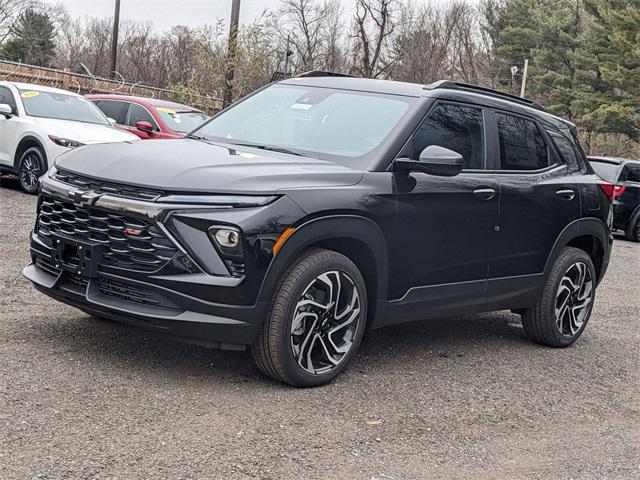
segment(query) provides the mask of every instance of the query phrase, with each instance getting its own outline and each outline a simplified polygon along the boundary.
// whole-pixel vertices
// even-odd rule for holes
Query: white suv
[[[45,173],[56,157],[72,148],[90,144],[138,140],[138,137],[114,127],[109,119],[91,102],[79,95],[65,90],[35,85],[12,82],[0,82],[0,173],[4,172],[17,174],[21,188],[28,193],[36,193],[39,186],[39,177]]]

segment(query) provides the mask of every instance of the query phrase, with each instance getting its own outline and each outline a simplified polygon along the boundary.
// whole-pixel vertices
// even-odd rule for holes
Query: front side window
[[[105,125],[109,125],[109,121],[96,105],[83,97],[55,92],[31,89],[27,90],[21,89],[19,91],[26,113],[31,116],[45,118],[75,121],[79,122]]]
[[[540,170],[549,166],[549,158],[546,144],[537,126],[533,121],[517,116],[497,113],[496,117],[499,137],[501,164],[501,170]]]
[[[366,168],[370,163],[372,156],[404,116],[416,99],[411,97],[277,83],[238,103],[192,133],[207,140],[235,144],[252,145],[270,149],[283,149],[319,159],[336,161],[355,168]]]
[[[430,111],[427,116],[411,139],[411,150],[413,159],[419,159],[420,154],[427,146],[436,145],[455,151],[464,157],[464,169],[483,169],[485,164],[485,155],[483,117],[481,109],[454,104],[437,103]]]
[[[0,103],[9,105],[11,107],[14,114],[17,114],[17,108],[14,96],[10,89],[4,86],[0,86]]]
[[[133,127],[136,127],[137,123],[142,121],[149,122],[153,126],[155,130],[159,130],[155,121],[155,120],[145,107],[137,104],[130,104],[128,117],[126,125]]]

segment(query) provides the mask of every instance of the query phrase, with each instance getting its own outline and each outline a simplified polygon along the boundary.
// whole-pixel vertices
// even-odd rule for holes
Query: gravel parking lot
[[[4,178],[0,196],[0,479],[268,478],[335,479],[517,478],[640,479],[640,245],[616,239],[610,270],[599,290],[590,325],[574,347],[558,351],[527,342],[517,316],[506,312],[438,320],[369,332],[352,367],[332,385],[312,390],[296,390],[267,380],[254,368],[247,353],[222,352],[183,344],[170,338],[110,322],[99,321],[36,292],[20,274],[29,259],[27,238],[34,219],[35,198],[18,192],[15,180]]]

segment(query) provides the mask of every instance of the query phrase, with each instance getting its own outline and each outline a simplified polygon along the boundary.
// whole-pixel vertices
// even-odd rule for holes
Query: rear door
[[[494,140],[498,147],[497,163],[493,166],[500,185],[501,196],[499,222],[499,233],[496,237],[495,254],[490,263],[487,297],[489,302],[520,294],[526,297],[538,287],[549,255],[556,240],[564,228],[574,220],[579,219],[581,210],[579,186],[575,180],[580,171],[579,165],[569,163],[559,155],[557,148],[549,135],[534,118],[510,112],[495,111]]]

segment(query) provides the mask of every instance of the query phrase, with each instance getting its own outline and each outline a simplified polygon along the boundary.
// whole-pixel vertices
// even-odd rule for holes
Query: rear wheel
[[[632,216],[632,220],[627,228],[626,232],[626,239],[630,241],[640,242],[640,215],[637,215],[635,219]]]
[[[587,253],[580,249],[569,247],[563,250],[554,265],[548,278],[541,297],[537,305],[524,311],[522,315],[523,325],[527,336],[535,342],[554,347],[566,347],[575,342],[583,332],[590,317],[595,297],[596,275],[592,260]]]
[[[252,349],[252,356],[259,369],[276,380],[296,386],[303,387],[322,385],[332,380],[343,371],[357,351],[366,326],[367,296],[363,278],[355,264],[345,256],[333,251],[314,249],[302,256],[283,276],[270,313]]]
[[[29,194],[33,194],[37,193],[40,184],[39,177],[45,173],[45,159],[42,150],[38,147],[31,147],[24,152],[21,157],[18,166],[18,179],[22,190]]]

